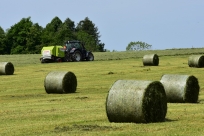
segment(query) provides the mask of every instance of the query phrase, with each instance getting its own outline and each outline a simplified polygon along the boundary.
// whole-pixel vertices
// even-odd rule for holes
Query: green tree
[[[43,30],[41,40],[42,40],[42,44],[45,45],[54,45],[59,44],[60,39],[59,41],[58,37],[59,38],[57,35],[57,33],[60,28],[62,24],[62,21],[57,17],[56,17],[52,19],[50,23],[49,22]]]
[[[0,54],[6,54],[6,50],[4,49],[6,49],[5,42],[5,36],[6,38],[4,30],[3,31],[2,27],[0,27]]]
[[[6,45],[9,50],[10,50],[9,53],[14,54],[19,54],[32,53],[36,53],[35,49],[36,45],[38,45],[40,44],[40,40],[41,32],[42,28],[37,24],[33,24],[29,16],[28,18],[24,18],[20,20],[21,21],[11,27],[6,34]]]
[[[75,30],[75,25],[74,21],[73,21],[69,18],[68,18],[64,21],[63,25],[65,25],[70,31],[74,32]]]
[[[6,35],[7,45],[8,48],[10,48],[10,53],[13,54],[19,54],[23,52],[23,49],[26,44],[26,38],[27,34],[26,34],[31,26],[32,26],[32,22],[30,20],[30,16],[29,18],[25,18],[21,19],[21,21],[16,24],[12,26],[11,27],[8,31]]]
[[[42,47],[40,46],[41,44],[41,37],[43,28],[37,23],[35,24],[33,24],[29,29],[29,31],[27,35],[27,42],[25,50],[27,53],[39,53]]]
[[[136,42],[130,42],[126,48],[126,51],[132,51],[145,50],[151,49],[152,45],[150,45],[144,42],[138,41]]]
[[[75,28],[75,24],[74,23],[71,19],[67,18],[64,22],[62,25],[61,23],[61,25],[56,33],[56,39],[58,40],[57,43],[61,45],[62,44],[66,41],[71,40],[76,40]]]
[[[91,48],[95,49],[92,51],[104,51],[104,48],[105,44],[103,43],[101,43],[100,39],[99,41],[100,36],[98,30],[98,29],[92,21],[88,19],[90,18],[86,17],[85,19],[80,21],[77,26],[76,28],[77,34],[79,31],[79,33],[83,32],[84,34],[84,32],[88,34],[90,37],[94,37],[90,39],[94,39],[94,43],[93,41],[91,41],[92,45],[89,46],[94,46]],[[82,36],[81,33],[80,35]],[[85,34],[84,36],[86,36]],[[83,39],[85,39],[84,37]],[[85,42],[84,40],[83,42]]]
[[[84,43],[87,50],[94,51],[98,51],[98,47],[96,46],[94,38],[90,35],[84,31],[78,31],[77,34],[77,38],[78,40],[83,42]]]
[[[41,39],[42,27],[41,27],[37,24],[33,24],[33,23],[30,19],[30,17],[26,18],[21,19],[17,24],[16,24],[12,26],[11,27],[6,34],[6,44],[8,49],[9,49],[8,53],[15,54],[21,54],[32,53],[36,53],[36,46],[40,44],[41,44],[40,39]]]
[[[87,16],[84,20],[80,21],[76,28],[75,27],[75,23],[69,18],[67,18],[62,24],[62,22],[58,17],[54,17],[51,21],[51,22],[47,24],[45,28],[42,27],[37,24],[38,23],[34,24],[33,23],[30,19],[30,17],[26,18],[24,18],[14,25],[9,29],[8,29],[6,33],[1,29],[0,30],[0,53],[15,54],[35,53],[39,53],[43,46],[56,45],[60,45],[64,44],[65,41],[72,40],[79,40],[85,43],[87,48],[88,49],[94,51],[105,51],[104,48],[105,44],[103,43],[99,40],[100,36],[98,30],[98,29],[92,21],[91,22]]]

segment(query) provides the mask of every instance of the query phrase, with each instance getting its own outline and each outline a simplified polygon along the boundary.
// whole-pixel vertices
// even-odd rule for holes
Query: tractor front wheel
[[[89,51],[87,59],[85,60],[89,61],[93,61],[94,59],[94,55],[90,52]]]
[[[81,61],[82,57],[81,53],[79,52],[81,51],[75,51],[73,55],[73,61]]]

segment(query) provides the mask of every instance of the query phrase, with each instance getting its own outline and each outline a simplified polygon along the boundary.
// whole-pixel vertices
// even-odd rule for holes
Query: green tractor
[[[84,44],[79,41],[67,41],[64,47],[62,46],[57,45],[55,46],[51,46],[43,47],[41,51],[42,57],[40,59],[41,63],[52,62],[62,62],[79,61],[84,61],[82,60],[92,61],[94,60],[94,56],[91,51],[87,51],[84,46]]]

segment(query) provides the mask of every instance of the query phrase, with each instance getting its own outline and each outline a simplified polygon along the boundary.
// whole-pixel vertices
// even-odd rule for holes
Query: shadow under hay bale
[[[191,55],[190,57],[189,55],[188,63],[189,67],[198,67],[199,68],[204,67],[204,56],[202,55]]]
[[[14,65],[10,62],[0,62],[0,75],[13,75],[14,71]]]
[[[196,103],[198,100],[199,91],[200,89],[199,84],[197,78],[191,75],[182,75],[166,74],[168,75],[163,75],[160,81],[163,85],[164,86],[167,98],[167,102],[178,103],[185,103],[183,102],[190,103]]]
[[[161,122],[165,121],[165,118],[167,110],[167,103],[165,91],[163,85],[158,81],[147,81],[125,80],[119,80],[114,83],[110,89],[106,99],[106,113],[109,121],[112,122],[125,122],[144,123],[157,122]]]
[[[49,73],[45,78],[44,83],[44,87],[45,89],[48,94],[52,93],[56,93],[60,94],[65,93],[74,93],[76,91],[77,85],[77,79],[74,73],[70,72],[62,71],[53,71]]]
[[[144,55],[143,58],[143,65],[146,66],[158,66],[159,64],[159,58],[157,54],[147,54],[149,55]]]

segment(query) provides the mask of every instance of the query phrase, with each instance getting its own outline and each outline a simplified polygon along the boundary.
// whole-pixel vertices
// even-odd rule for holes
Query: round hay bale
[[[109,121],[112,122],[125,122],[144,123],[157,122],[161,122],[165,121],[165,118],[167,110],[167,103],[165,91],[163,85],[158,81],[146,81],[126,80],[119,80],[114,83],[109,91],[109,92],[106,99],[106,113]]]
[[[0,62],[0,75],[13,75],[14,71],[14,65],[10,62]]]
[[[146,66],[158,66],[159,64],[159,58],[157,54],[147,54],[149,55],[144,55],[143,58],[143,65]]]
[[[52,93],[56,93],[60,94],[65,93],[74,93],[76,91],[77,85],[77,79],[74,73],[73,72],[59,71],[53,71],[49,73],[48,74],[45,78],[44,83],[44,87],[46,91],[48,94]]]
[[[201,68],[199,67],[204,67],[204,56],[202,55],[191,55],[190,57],[189,55],[188,63],[189,67],[196,67]]]
[[[163,75],[160,81],[163,85],[164,86],[167,98],[167,102],[178,103],[184,103],[182,102],[191,103],[196,103],[198,100],[199,91],[200,89],[198,81],[196,77],[191,75],[182,75],[166,74],[168,75]]]

